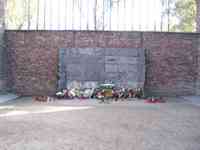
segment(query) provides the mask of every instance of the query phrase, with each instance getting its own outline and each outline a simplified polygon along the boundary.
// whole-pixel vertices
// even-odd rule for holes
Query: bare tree
[[[86,27],[88,31],[89,29],[89,5],[87,5],[87,27]],[[87,1],[88,3],[88,0]]]
[[[170,30],[170,22],[171,10],[171,6],[172,0],[168,0],[167,6],[167,10],[168,24],[168,33]]]
[[[168,1],[162,0],[161,1],[162,6],[161,21],[161,31],[163,31],[163,23],[165,19],[166,26],[167,24],[166,28],[169,33],[171,26],[171,17],[173,13],[174,6],[174,2],[176,1],[170,0],[166,0]]]
[[[126,0],[124,0],[124,27],[123,27],[125,31],[126,29]]]
[[[132,20],[131,25],[132,23],[132,27],[131,27],[133,31],[134,27],[134,18],[130,19]],[[134,2],[136,1],[132,0],[132,5],[131,6],[133,11],[134,9],[134,5],[135,3]]]
[[[156,29],[157,27],[157,22],[155,18],[154,19],[154,31],[158,30]],[[157,7],[157,3],[156,0],[154,0],[154,5],[157,9],[156,5]]]
[[[75,5],[74,7],[75,3],[74,5],[74,0],[72,2],[72,29],[74,29],[74,9]]]
[[[112,8],[113,4],[112,0],[109,0],[109,10],[110,8],[109,13],[109,27],[110,25],[109,29],[111,30],[112,23],[111,22],[112,12]]]
[[[164,12],[163,12],[165,5],[165,0],[161,0],[161,8],[162,6],[161,10],[162,8],[161,17],[160,28],[161,26],[160,30],[163,31],[163,26]]]
[[[43,25],[43,29],[46,29],[46,0],[44,0],[43,8],[44,10],[43,9],[44,13],[43,11],[44,14],[43,18],[44,16],[43,20],[44,18],[43,22],[44,20]]]
[[[39,27],[39,8],[40,4],[39,6],[39,0],[37,0],[37,5],[36,9],[37,7],[37,13],[36,24],[36,28],[38,31]]]
[[[80,2],[79,6],[80,16],[80,31],[82,28],[82,19],[81,21],[82,17],[82,14],[81,16],[82,12],[82,0],[80,0],[79,4]]]
[[[68,19],[67,14],[68,14],[67,10],[69,10],[67,8],[67,6],[68,8],[67,3],[68,5],[67,0],[65,0],[65,29],[67,29],[67,17]]]
[[[27,3],[28,7],[27,5],[28,9],[27,7],[28,11],[27,9],[28,13],[27,11],[28,21],[28,30],[30,30],[30,16],[31,18],[30,13],[30,0],[28,0]]]
[[[60,17],[61,19],[60,14],[60,6],[61,8],[60,3],[61,5],[60,0],[57,0],[57,23],[58,21],[57,25],[58,25],[57,29],[60,29]]]
[[[139,29],[140,31],[142,27],[141,22],[141,13],[139,12],[140,17],[139,18]],[[140,10],[142,7],[140,2],[139,7]]]
[[[117,0],[117,16],[119,19],[119,4],[120,0]],[[117,25],[117,30],[119,30],[119,20],[118,18]]]
[[[97,27],[97,0],[95,0],[94,7],[94,28],[96,31]]]
[[[8,0],[6,4],[6,21],[7,25],[6,26],[10,29],[17,29],[19,30],[23,28],[27,28],[28,30],[28,26],[32,25],[31,24],[31,20],[34,15],[35,15],[34,10],[35,12],[35,1],[31,0]],[[30,7],[29,3],[30,4],[31,2],[31,7]],[[18,10],[20,9],[21,11]]]
[[[102,17],[103,21],[102,26],[103,24],[102,29],[105,30],[105,1],[103,0],[103,15],[102,13],[103,17],[103,19]]]
[[[52,0],[49,0],[49,5],[50,9],[49,13],[51,14],[49,15],[50,17],[49,21],[50,25],[50,29],[52,29]]]

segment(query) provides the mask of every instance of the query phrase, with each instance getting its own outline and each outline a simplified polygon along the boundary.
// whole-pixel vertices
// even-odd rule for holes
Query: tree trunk
[[[40,29],[39,28],[39,0],[37,0],[37,17],[36,26],[36,30]]]
[[[44,18],[43,22],[44,20],[43,24],[43,28],[45,31],[46,27],[46,0],[44,0],[44,7],[43,5],[44,9],[44,15],[43,18],[44,16],[43,20]]]
[[[95,0],[94,9],[94,27],[96,31],[97,29],[97,0]]]
[[[196,0],[197,11],[196,20],[196,32],[200,32],[200,0]]]
[[[28,13],[27,11],[28,19],[28,30],[30,30],[30,16],[31,18],[30,14],[31,16],[30,11],[30,0],[28,0],[28,5],[27,3],[28,7],[28,11],[27,9]]]

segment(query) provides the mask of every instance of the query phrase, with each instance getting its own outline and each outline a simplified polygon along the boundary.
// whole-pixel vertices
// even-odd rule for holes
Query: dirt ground
[[[47,103],[32,102],[29,97],[24,97],[12,102],[5,103],[0,105],[0,150],[200,150],[200,107],[188,103],[176,98],[172,98],[168,99],[167,103],[159,104],[148,104],[141,101],[113,102],[109,104],[100,104],[95,100],[89,100],[59,101]]]

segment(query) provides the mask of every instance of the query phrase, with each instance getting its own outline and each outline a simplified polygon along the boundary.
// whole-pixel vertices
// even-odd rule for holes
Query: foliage
[[[51,2],[47,0],[40,1],[42,0],[7,0],[6,13],[6,24],[8,29],[20,29],[25,28],[30,29],[30,26],[38,26],[39,22],[43,22],[45,27],[46,22],[45,18],[46,6],[42,6],[45,5],[41,3],[45,2],[47,4]],[[161,15],[160,26],[161,24],[161,30],[165,28],[167,22],[168,30],[173,31],[190,32],[195,31],[195,23],[196,9],[196,5],[195,0],[160,0],[161,5],[163,12]],[[125,0],[95,0],[94,13],[94,19],[95,29],[102,29],[111,27],[111,23],[112,21],[111,16],[116,12],[113,12],[115,7],[119,7],[120,3],[125,3]],[[81,0],[73,0],[73,5],[79,5],[79,10],[83,11],[81,8],[81,4],[78,4]],[[87,14],[87,29],[91,21],[89,18],[90,14]],[[73,18],[72,21],[76,19]],[[136,0],[134,1],[140,1]],[[43,8],[41,8],[44,7],[44,11]],[[53,0],[52,1],[56,2]]]
[[[6,9],[6,24],[7,28],[12,29],[21,29],[26,23],[27,25],[29,20],[30,21],[35,14],[36,12],[36,0],[7,0]]]
[[[175,6],[172,13],[173,17],[175,17],[175,19],[177,19],[176,23],[172,26],[170,30],[173,31],[190,32],[196,31],[195,30],[195,26],[196,20],[195,22],[196,12],[196,4],[195,0],[176,0],[175,2]]]

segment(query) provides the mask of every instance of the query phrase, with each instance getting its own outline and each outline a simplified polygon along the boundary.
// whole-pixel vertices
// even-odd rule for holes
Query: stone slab
[[[121,85],[128,87],[136,87],[139,85],[143,87],[145,78],[145,58],[143,49],[117,48],[66,48],[60,49],[59,56],[59,60],[60,65],[59,70],[61,78],[59,82],[59,88],[67,88],[69,83],[75,83],[72,81],[76,81],[76,86],[78,81],[83,86],[85,82],[89,82],[87,81],[98,83],[112,82],[120,86]]]
[[[108,56],[125,56],[130,57],[130,56],[134,57],[138,57],[138,50],[140,49],[135,50],[137,49],[127,48],[106,48],[105,51],[105,55]]]

